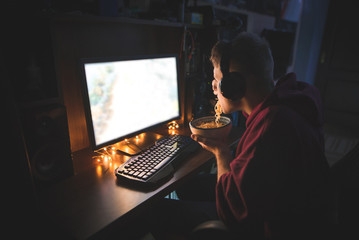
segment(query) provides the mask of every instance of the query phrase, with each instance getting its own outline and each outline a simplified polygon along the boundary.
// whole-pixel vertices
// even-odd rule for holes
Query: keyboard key
[[[160,169],[160,168],[168,162],[168,161],[172,158],[168,157],[167,158],[160,162],[159,161],[159,165],[158,163],[154,168],[156,170]]]
[[[146,173],[144,171],[140,173],[137,177],[142,178],[142,175],[143,177]]]

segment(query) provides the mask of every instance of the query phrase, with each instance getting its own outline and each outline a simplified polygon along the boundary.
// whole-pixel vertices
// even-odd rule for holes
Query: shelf
[[[90,23],[94,22],[99,23],[129,23],[133,24],[152,25],[162,26],[179,27],[184,27],[184,23],[175,22],[171,22],[164,20],[157,19],[157,20],[138,19],[134,18],[122,17],[105,17],[101,16],[69,15],[64,15],[62,16],[58,16],[54,17],[54,20],[64,22],[85,22]]]

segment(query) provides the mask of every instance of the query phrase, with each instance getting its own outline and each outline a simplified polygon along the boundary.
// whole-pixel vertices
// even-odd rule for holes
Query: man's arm
[[[229,164],[232,159],[231,152],[230,154],[229,148],[227,152],[226,149],[224,149],[215,154],[215,155],[217,162],[217,181],[219,180],[222,175],[230,171],[230,166]]]

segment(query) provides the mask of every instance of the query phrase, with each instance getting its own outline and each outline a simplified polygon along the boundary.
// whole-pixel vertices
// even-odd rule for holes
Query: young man
[[[213,92],[217,97],[225,115],[240,110],[247,118],[245,131],[238,145],[234,159],[224,139],[210,139],[195,135],[191,137],[200,143],[202,147],[213,153],[216,159],[218,171],[213,204],[202,194],[197,193],[205,189],[198,180],[191,185],[195,198],[186,200],[201,200],[196,202],[190,201],[162,201],[154,213],[153,222],[157,222],[163,234],[163,239],[168,239],[167,233],[179,231],[182,235],[203,221],[219,218],[241,239],[309,239],[316,230],[321,230],[320,225],[324,225],[327,215],[326,194],[329,168],[324,155],[324,147],[322,129],[323,120],[319,93],[313,86],[296,80],[295,74],[291,73],[279,80],[275,86],[273,82],[273,61],[270,49],[265,40],[254,34],[242,33],[230,43],[219,42],[213,47],[211,59],[214,69]],[[207,188],[206,192],[210,199],[211,190]]]
[[[246,130],[238,145],[234,159],[231,154],[229,148],[222,139],[209,139],[192,134],[192,138],[199,142],[201,146],[215,155],[218,169],[216,191],[216,204],[219,217],[225,223],[234,231],[250,237],[276,239],[290,239],[304,237],[308,237],[326,223],[327,214],[327,203],[328,199],[327,190],[329,168],[324,155],[324,146],[322,130],[323,119],[320,99],[318,91],[312,86],[303,82],[296,81],[296,75],[291,73],[278,80],[275,87],[273,83],[273,62],[270,50],[266,42],[255,34],[243,33],[230,43],[218,43],[213,47],[211,60],[214,68],[213,92],[217,96],[225,115],[240,110],[247,117],[246,124]],[[236,80],[245,82],[237,85]],[[235,91],[243,92],[236,96]],[[228,62],[226,68],[224,61]],[[227,60],[221,58],[226,56]]]

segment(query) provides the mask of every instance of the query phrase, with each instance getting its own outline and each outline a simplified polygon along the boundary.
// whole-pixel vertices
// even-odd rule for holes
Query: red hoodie
[[[304,233],[303,228],[308,229],[323,221],[326,210],[326,188],[329,167],[324,155],[324,146],[322,130],[323,121],[320,98],[317,89],[307,83],[296,81],[296,74],[292,73],[279,80],[271,95],[255,108],[247,118],[246,125],[246,130],[239,142],[234,160],[230,164],[231,171],[221,176],[216,186],[217,209],[219,216],[225,223],[236,231],[263,237],[276,239],[283,238],[293,239],[293,234]]]

